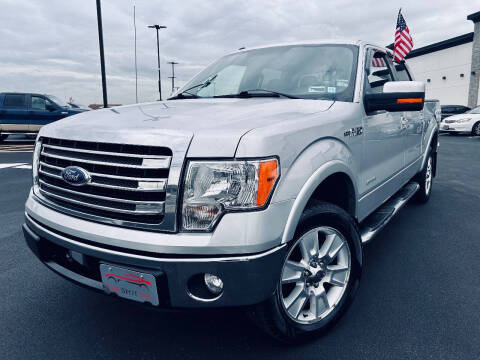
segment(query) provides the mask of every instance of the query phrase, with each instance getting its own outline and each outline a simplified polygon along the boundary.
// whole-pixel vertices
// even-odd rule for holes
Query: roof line
[[[419,56],[438,51],[457,46],[471,42],[473,42],[473,38],[474,32],[469,33],[465,34],[452,38],[438,42],[413,50],[407,55],[406,59],[407,59]],[[393,50],[393,43],[389,45],[386,47]]]

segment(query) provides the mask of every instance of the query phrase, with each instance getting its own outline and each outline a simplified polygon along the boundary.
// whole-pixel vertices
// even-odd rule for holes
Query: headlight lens
[[[182,224],[184,230],[211,230],[217,221],[224,212],[230,210],[248,210],[260,208],[266,204],[279,175],[278,159],[267,159],[265,160],[208,161],[189,161],[184,187],[182,214]]]
[[[463,123],[468,122],[472,119],[470,118],[464,118],[462,119],[458,119],[454,121],[458,123]]]
[[[38,185],[38,176],[39,160],[41,148],[41,141],[37,135],[37,139],[35,143],[35,147],[34,149],[32,162],[32,166],[33,186]]]

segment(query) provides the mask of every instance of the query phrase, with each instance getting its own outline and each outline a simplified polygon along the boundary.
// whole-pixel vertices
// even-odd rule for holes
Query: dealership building
[[[480,66],[480,11],[467,16],[467,20],[472,21],[474,25],[474,31],[466,34],[415,49],[407,57],[407,62],[416,80],[424,81],[426,85],[426,99],[438,99],[442,105],[465,105],[473,108],[480,103],[479,92]]]

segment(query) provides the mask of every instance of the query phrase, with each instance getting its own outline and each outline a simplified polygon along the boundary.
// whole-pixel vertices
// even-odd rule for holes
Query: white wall
[[[460,105],[467,105],[468,99],[468,93],[471,68],[472,42],[465,44],[434,52],[412,58],[407,60],[408,65],[413,73],[415,80],[424,81],[426,85],[426,99],[439,99],[441,104],[447,105],[451,104]],[[444,75],[447,80],[441,80]],[[459,76],[464,73],[464,78]],[[426,82],[428,78],[431,82]]]

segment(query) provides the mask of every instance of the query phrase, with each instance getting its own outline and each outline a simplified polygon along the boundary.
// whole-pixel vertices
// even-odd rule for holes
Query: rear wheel
[[[474,125],[472,128],[472,136],[480,136],[480,121],[475,124]]]
[[[360,280],[362,255],[361,242],[354,219],[340,207],[327,203],[318,203],[306,210],[302,216],[294,238],[290,244],[279,278],[276,292],[270,299],[254,308],[250,314],[254,321],[275,338],[287,342],[297,342],[321,335],[335,324],[346,311],[352,300]]]
[[[419,183],[420,187],[414,197],[414,200],[419,203],[425,203],[429,200],[433,183],[433,158],[431,153],[429,153],[424,167],[421,172],[416,175],[415,180]]]

